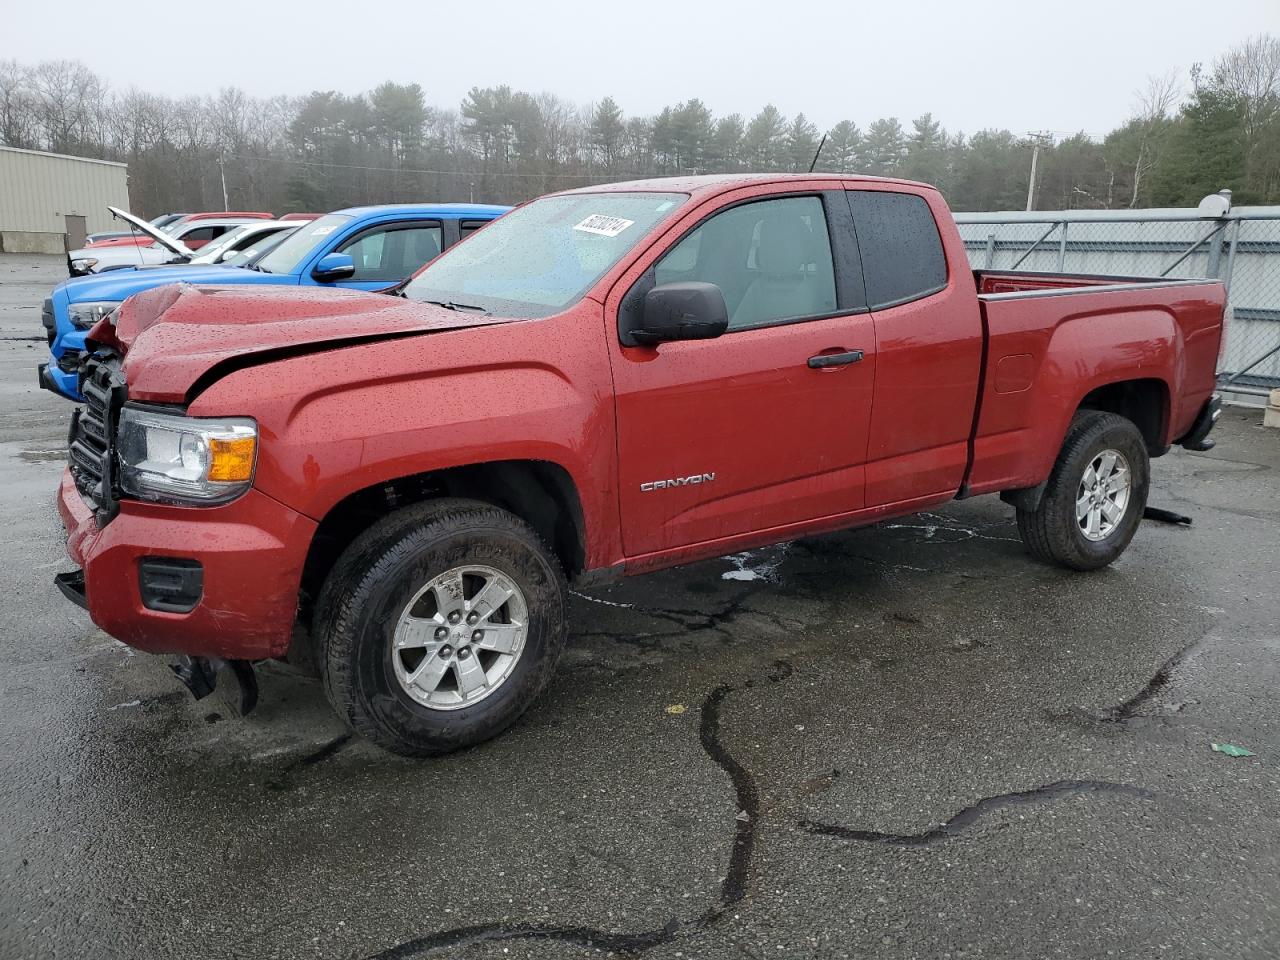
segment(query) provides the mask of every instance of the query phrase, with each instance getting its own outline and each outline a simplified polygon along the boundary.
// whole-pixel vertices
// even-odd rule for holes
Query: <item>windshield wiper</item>
[[[427,300],[422,302],[440,306],[450,310],[459,311],[472,311],[487,315],[489,311],[481,306],[461,303],[453,301],[441,301]]]

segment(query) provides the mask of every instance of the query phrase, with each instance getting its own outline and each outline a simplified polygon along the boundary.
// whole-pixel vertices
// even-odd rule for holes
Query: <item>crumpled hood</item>
[[[104,318],[87,335],[92,344],[112,347],[125,353],[124,371],[131,400],[162,402],[187,402],[224,373],[258,363],[355,344],[472,327],[511,323],[512,319],[449,310],[383,294],[332,288],[292,288],[272,291],[251,287],[200,287],[174,283],[143,292],[125,302],[116,315],[114,325]]]

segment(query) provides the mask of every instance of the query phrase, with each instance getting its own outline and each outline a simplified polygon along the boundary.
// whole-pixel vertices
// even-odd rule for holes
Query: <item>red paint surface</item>
[[[222,508],[177,508],[125,503],[115,521],[97,532],[74,488],[64,481],[60,501],[73,557],[85,567],[94,622],[137,647],[234,656],[275,655],[288,640],[301,564],[316,523],[347,495],[409,475],[503,460],[539,460],[560,465],[576,486],[584,515],[587,568],[640,571],[926,509],[956,496],[964,482],[976,493],[1032,486],[1045,478],[1082,396],[1102,384],[1134,379],[1160,381],[1167,391],[1166,441],[1184,433],[1212,389],[1224,298],[1220,283],[1111,290],[1112,281],[972,273],[951,217],[937,192],[917,184],[832,177],[751,177],[655,181],[652,188],[692,195],[570,309],[546,319],[519,321],[449,311],[379,295],[315,288],[159,288],[126,301],[114,331],[100,323],[91,336],[120,341],[131,400],[188,404],[192,416],[254,416],[261,431],[254,491]],[[935,213],[950,266],[948,286],[931,297],[890,309],[732,333],[715,340],[624,348],[617,337],[617,309],[623,294],[689,227],[719,207],[749,197],[840,188],[907,191],[923,196]],[[133,572],[138,555],[194,556],[216,571],[205,605],[185,616],[140,611]],[[816,353],[862,349],[863,362],[826,371],[806,367]],[[642,482],[714,472],[714,481],[642,493]],[[1050,290],[1067,286],[1086,288],[1065,295],[980,299],[977,291]]]
[[[177,508],[132,501],[122,502],[119,516],[100,529],[66,471],[58,492],[58,510],[68,533],[68,554],[84,569],[90,613],[94,623],[110,635],[134,647],[151,652],[214,655],[239,659],[259,659],[280,656],[287,650],[297,605],[301,568],[317,524],[255,490],[226,506],[207,508]],[[204,600],[188,615],[149,610],[141,604],[137,568],[142,557],[165,557],[198,557],[204,568]]]

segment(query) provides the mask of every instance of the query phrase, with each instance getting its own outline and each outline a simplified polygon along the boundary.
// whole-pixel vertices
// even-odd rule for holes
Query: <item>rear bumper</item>
[[[67,553],[82,570],[82,583],[73,574],[57,584],[68,597],[87,608],[94,623],[115,638],[142,651],[253,660],[282,656],[288,648],[295,619],[302,566],[317,524],[254,489],[225,507],[185,508],[122,500],[119,515],[101,528],[68,473],[64,472],[57,499],[58,510],[68,535]],[[142,601],[139,572],[142,559],[171,558],[199,562],[203,571],[203,592],[192,610],[180,613],[148,608]]]
[[[1178,440],[1178,444],[1189,450],[1196,451],[1206,451],[1214,447],[1215,442],[1207,438],[1215,425],[1221,411],[1221,401],[1218,395],[1214,394],[1205,403],[1188,433]]]

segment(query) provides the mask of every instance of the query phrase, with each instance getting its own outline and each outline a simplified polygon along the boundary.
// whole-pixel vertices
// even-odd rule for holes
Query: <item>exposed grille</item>
[[[118,509],[118,497],[114,441],[118,417],[127,393],[119,358],[109,354],[98,353],[84,362],[81,384],[85,404],[73,412],[68,442],[68,463],[78,490],[95,509],[99,525],[104,525],[114,517]]]
[[[41,322],[46,332],[47,340],[51,347],[56,336],[56,322],[51,298],[46,298],[43,302],[41,308]]]

